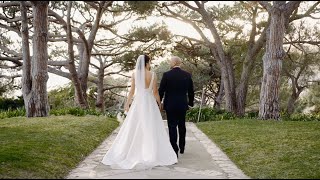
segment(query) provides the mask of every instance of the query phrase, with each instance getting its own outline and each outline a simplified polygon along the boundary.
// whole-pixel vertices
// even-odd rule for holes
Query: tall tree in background
[[[194,1],[195,6],[190,5],[187,1],[180,1],[177,3],[175,2],[170,5],[163,3],[161,8],[159,10],[160,14],[166,16],[178,19],[187,22],[192,25],[193,28],[198,32],[202,39],[202,43],[207,45],[209,47],[212,54],[220,68],[221,74],[221,78],[224,85],[225,96],[226,102],[226,108],[228,111],[236,113],[237,109],[236,98],[235,85],[235,81],[233,68],[232,61],[231,57],[226,53],[220,36],[216,26],[213,20],[215,19],[213,15],[205,8],[205,4],[208,1]],[[169,6],[175,5],[180,3],[188,9],[198,13],[200,15],[196,15],[193,13],[186,15],[183,13],[172,10],[173,8],[170,9]],[[207,28],[208,28],[214,40],[214,42],[208,38],[200,27],[196,22],[200,20],[194,21],[187,16],[201,18],[200,22]],[[164,8],[167,12],[162,9]],[[183,9],[179,11],[183,11]]]
[[[75,95],[77,98],[77,102],[80,107],[84,109],[87,108],[88,108],[88,104],[83,92],[83,90],[81,87],[81,83],[78,77],[76,69],[74,56],[73,43],[73,38],[71,28],[70,18],[71,8],[72,2],[70,1],[68,2],[67,15],[67,32],[68,50],[69,60],[68,65],[69,71],[71,75],[71,79],[74,86],[75,91]]]
[[[263,59],[263,76],[260,95],[259,118],[264,119],[280,119],[280,105],[279,98],[280,82],[282,63],[285,55],[285,51],[283,49],[283,42],[285,31],[288,26],[289,22],[289,18],[293,11],[298,8],[301,1],[290,2],[286,3],[285,1],[274,1],[272,6],[267,2],[259,2],[263,7],[267,9],[271,18],[269,29],[267,32],[266,50]]]
[[[226,67],[233,72],[234,79],[229,81],[235,83],[232,89],[236,94],[236,98],[232,98],[237,107],[234,111],[239,115],[243,114],[248,102],[247,96],[250,96],[250,104],[254,104],[253,108],[257,108],[256,105],[259,99],[258,95],[259,87],[255,84],[260,84],[262,62],[258,61],[263,53],[266,40],[266,34],[270,21],[265,11],[258,2],[250,2],[244,1],[236,2],[232,5],[217,5],[205,2],[178,1],[180,2],[165,2],[164,6],[159,6],[164,15],[190,23],[203,39],[198,39],[177,35],[181,37],[195,45],[195,51],[199,45],[209,50],[207,55],[194,56],[189,48],[185,48],[186,60],[191,62],[199,58],[219,70],[214,74],[220,76],[221,70],[217,62],[221,59],[218,50],[222,50],[231,63]],[[128,21],[133,25],[144,25],[145,16],[132,16],[133,12],[138,12],[142,14],[147,10],[150,17],[155,15],[150,13],[157,2],[146,2],[135,1],[131,2],[113,2],[111,6],[102,6],[103,13],[96,34],[90,54],[87,82],[93,82],[89,89],[91,94],[96,85],[97,96],[96,107],[102,109],[104,93],[106,91],[110,92],[112,88],[117,88],[125,85],[112,82],[108,80],[107,76],[126,72],[131,69],[122,69],[121,64],[128,67],[134,64],[136,55],[148,48],[153,53],[157,47],[159,52],[167,50],[167,46],[158,43],[163,33],[156,28],[149,33],[148,28],[139,28],[126,34],[121,33],[121,21]],[[103,5],[103,1],[78,1],[72,2],[70,13],[70,21],[68,21],[67,10],[68,2],[61,2],[51,1],[49,10],[49,20],[50,24],[48,33],[49,51],[48,71],[72,80],[72,75],[80,81],[80,73],[87,74],[81,70],[88,60],[84,55],[87,51],[88,40],[96,24],[98,9]],[[20,2],[5,1],[0,4],[1,9],[0,18],[1,36],[10,36],[15,33],[22,37],[20,30],[21,20],[19,9]],[[10,67],[18,72],[22,65],[22,55],[19,48],[17,49],[14,43],[7,45],[4,41],[0,41],[0,60],[3,62],[0,67],[6,71]],[[318,10],[319,1],[309,3],[305,2],[306,8],[302,6],[291,14],[285,14],[289,22],[306,17],[313,17],[314,8]],[[216,85],[224,83],[221,77],[218,84],[214,78],[207,87],[212,86],[213,91],[204,95],[209,96],[223,97],[224,91],[217,91]],[[72,59],[66,48],[67,43],[71,38],[77,48],[74,52],[74,63],[75,69],[70,72]],[[30,40],[33,34],[31,8],[31,4],[28,0],[25,4],[29,8],[27,17],[29,25]],[[247,88],[250,94],[253,88],[257,96],[252,103],[252,96],[247,94]],[[213,39],[215,35],[222,42],[218,43]],[[180,39],[175,37],[169,40],[175,40],[176,45]],[[82,92],[81,82],[76,85]],[[0,77],[10,77],[1,73]],[[67,33],[67,28],[71,29],[71,33]],[[91,97],[90,106],[94,105]],[[224,88],[223,84],[219,89]],[[286,83],[286,87],[291,84]],[[248,30],[247,25],[251,26]],[[101,56],[102,61],[98,60]]]
[[[266,12],[261,8],[257,2],[235,2],[233,6],[226,5],[219,7],[213,5],[209,6],[209,1],[176,1],[163,3],[157,8],[161,15],[173,18],[189,24],[196,30],[202,39],[197,39],[184,36],[189,40],[200,43],[208,47],[221,72],[221,79],[224,86],[226,109],[240,116],[244,115],[246,105],[247,93],[253,69],[257,63],[257,59],[266,44],[267,31],[269,27],[271,17],[258,21],[259,16],[261,20],[261,16]],[[319,2],[315,2],[310,6],[299,13],[296,7],[289,13],[283,13],[286,20],[286,26],[291,22],[302,18],[311,16],[311,14],[318,10]],[[238,23],[238,18],[252,26],[250,33],[244,33],[244,23]],[[235,49],[238,45],[244,48],[243,52],[240,57]],[[243,65],[239,72],[239,64]],[[230,35],[228,38],[226,35]],[[293,3],[292,1],[289,5]]]
[[[72,28],[78,35],[80,40],[77,46],[79,53],[79,59],[80,57],[78,71],[74,70],[72,65],[73,57],[69,57],[69,66],[68,68],[71,76],[74,82],[74,85],[82,87],[80,91],[79,87],[76,87],[77,91],[75,91],[75,100],[77,105],[84,108],[88,108],[87,97],[87,85],[88,81],[89,67],[91,59],[91,54],[96,36],[100,26],[102,16],[105,10],[112,5],[113,1],[102,1],[98,2],[86,2],[91,8],[96,10],[96,15],[92,24],[88,22],[81,24],[79,28]],[[68,31],[68,27],[70,28],[69,31],[71,31],[71,24],[70,17],[71,6],[69,3],[66,7],[70,6],[69,13],[69,21],[67,22],[57,13],[51,10],[50,14],[56,18],[56,22],[61,25],[65,31]],[[71,45],[70,38],[74,37],[71,32],[67,32],[68,46],[73,52],[73,41]],[[88,38],[86,39],[84,29],[87,27],[91,28]],[[76,76],[80,80],[75,80]],[[51,72],[54,70],[50,67]],[[79,93],[82,93],[81,97]],[[71,55],[69,51],[69,56]],[[87,10],[90,11],[90,8]]]
[[[22,83],[22,92],[24,100],[26,112],[26,116],[29,117],[33,116],[31,111],[34,111],[35,106],[33,101],[30,101],[30,93],[32,89],[31,65],[31,60],[29,46],[29,35],[27,13],[27,8],[24,0],[20,2],[21,16],[21,23],[22,29],[21,27],[22,47],[23,56]]]
[[[23,60],[23,83],[22,85],[24,101],[25,101],[26,115],[28,117],[43,117],[49,115],[49,110],[47,90],[48,70],[47,71],[48,55],[47,43],[48,37],[48,7],[49,1],[36,1],[32,2],[34,32],[33,37],[33,56],[31,61],[29,49],[29,38],[27,20],[27,12],[25,2],[21,2],[22,32]]]

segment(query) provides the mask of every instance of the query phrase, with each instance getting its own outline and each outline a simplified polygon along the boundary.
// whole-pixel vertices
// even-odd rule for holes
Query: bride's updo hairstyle
[[[150,61],[150,57],[148,55],[144,55],[145,61],[145,68],[146,66]]]

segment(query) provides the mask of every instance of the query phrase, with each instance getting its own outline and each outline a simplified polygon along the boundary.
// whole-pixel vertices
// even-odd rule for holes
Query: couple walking
[[[156,166],[160,166],[171,165],[177,163],[179,151],[183,155],[185,148],[185,138],[186,134],[185,117],[189,106],[193,106],[194,96],[193,83],[190,74],[180,68],[181,60],[178,56],[173,56],[169,61],[171,69],[163,74],[159,89],[157,87],[157,78],[155,73],[150,71],[151,63],[151,58],[147,55],[140,55],[137,60],[136,67],[131,79],[131,88],[125,105],[125,109],[128,113],[111,147],[103,158],[102,163],[108,165],[115,169],[149,169]],[[160,112],[162,109],[166,111],[169,134],[169,139]],[[177,145],[178,134],[177,127],[179,131],[179,145]],[[164,97],[164,104],[160,103]]]

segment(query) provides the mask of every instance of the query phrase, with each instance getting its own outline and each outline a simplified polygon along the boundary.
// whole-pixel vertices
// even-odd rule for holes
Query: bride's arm
[[[130,105],[132,101],[133,96],[135,92],[135,84],[134,73],[132,74],[131,83],[131,87],[128,95],[127,100],[125,104],[125,111],[127,111],[128,113]]]
[[[154,75],[153,88],[153,92],[154,96],[156,99],[158,106],[161,107],[161,103],[159,94],[157,86],[157,77],[155,73]]]

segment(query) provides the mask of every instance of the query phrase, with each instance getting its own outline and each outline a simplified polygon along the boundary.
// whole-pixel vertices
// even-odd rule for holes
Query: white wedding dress
[[[103,158],[102,163],[106,165],[110,165],[111,168],[116,169],[149,169],[156,166],[160,166],[171,165],[177,163],[177,157],[170,143],[169,137],[165,129],[164,123],[154,96],[152,88],[153,86],[154,73],[153,72],[150,84],[148,88],[146,88],[144,77],[145,77],[144,62],[144,56],[139,56],[138,60],[137,60],[135,81],[136,91],[134,99],[125,119],[111,147]]]

